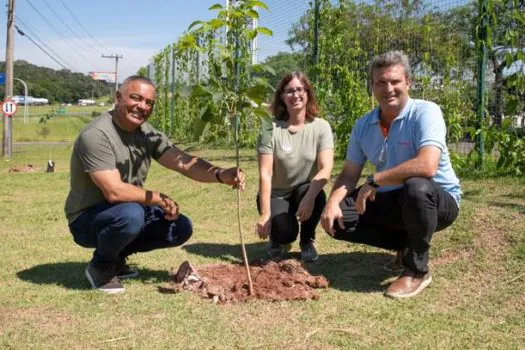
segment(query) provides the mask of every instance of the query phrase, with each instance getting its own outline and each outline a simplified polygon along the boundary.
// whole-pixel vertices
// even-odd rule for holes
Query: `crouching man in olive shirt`
[[[165,194],[143,188],[152,159],[164,166],[199,182],[218,182],[244,189],[244,173],[236,168],[221,169],[202,159],[188,155],[173,145],[167,137],[146,122],[152,113],[155,100],[155,87],[149,79],[132,75],[124,81],[115,97],[115,108],[95,119],[83,129],[75,142],[70,164],[71,170],[70,191],[65,204],[65,210],[71,232],[76,243],[84,247],[95,248],[93,257],[86,269],[85,274],[92,287],[108,293],[116,293],[125,291],[120,279],[135,277],[139,274],[125,263],[129,254],[182,245],[192,235],[192,224],[188,217],[180,213],[178,204]]]

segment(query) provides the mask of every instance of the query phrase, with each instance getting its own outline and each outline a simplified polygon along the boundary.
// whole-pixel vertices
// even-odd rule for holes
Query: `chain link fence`
[[[483,160],[484,152],[502,151],[506,143],[513,143],[513,154],[522,147],[525,128],[525,2],[517,0],[390,0],[361,1],[343,0],[267,0],[268,11],[259,5],[257,25],[272,30],[273,36],[258,35],[254,43],[253,62],[263,63],[275,69],[276,75],[263,74],[274,87],[284,74],[296,69],[306,72],[314,84],[324,117],[330,121],[336,135],[338,150],[341,156],[346,147],[347,138],[356,119],[375,107],[368,80],[368,66],[373,56],[391,50],[402,50],[409,56],[413,75],[411,97],[434,101],[442,108],[447,123],[449,148],[457,154],[470,154],[477,140],[477,150]],[[163,67],[157,56],[157,65],[149,65],[150,77],[157,79],[162,77],[185,83],[184,77],[169,73],[154,71]],[[205,70],[205,62],[193,59],[186,68],[191,71]],[[180,109],[176,106],[169,108],[167,102],[163,100],[162,113]],[[170,99],[169,84],[164,83],[163,99]],[[186,110],[179,110],[180,115],[187,115]],[[258,133],[255,129],[246,132]]]

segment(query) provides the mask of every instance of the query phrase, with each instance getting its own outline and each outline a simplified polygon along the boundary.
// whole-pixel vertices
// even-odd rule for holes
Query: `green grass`
[[[27,123],[24,123],[23,114],[13,119],[12,128],[12,142],[72,142],[80,130],[92,119],[90,111],[88,115],[64,115],[56,116],[45,122],[41,122],[41,117],[35,116],[29,117]]]
[[[75,105],[69,106],[52,105],[40,106],[28,106],[28,117],[39,117],[51,112],[58,112],[61,108],[66,115],[78,115],[82,114],[91,115],[92,111],[100,112],[105,111],[111,108],[111,104],[106,103],[105,106],[79,106]],[[17,113],[15,114],[15,118],[23,119],[24,113],[24,108],[23,104],[18,106]]]
[[[463,181],[465,195],[458,221],[447,230],[436,234],[431,251],[431,267],[434,277],[433,285],[419,296],[410,300],[396,301],[383,298],[382,292],[393,275],[382,270],[382,264],[392,257],[391,252],[333,240],[318,229],[319,262],[308,267],[312,273],[325,275],[331,282],[330,288],[321,292],[321,300],[304,302],[272,302],[256,301],[220,307],[189,293],[170,295],[157,293],[157,287],[167,284],[169,269],[189,259],[196,266],[208,263],[230,263],[241,259],[237,226],[235,193],[224,185],[196,183],[154,164],[146,187],[169,193],[181,206],[181,210],[193,219],[195,235],[184,247],[135,255],[130,260],[138,266],[141,276],[138,280],[125,281],[126,294],[109,296],[89,289],[83,273],[93,251],[75,245],[68,231],[62,206],[68,191],[70,144],[36,145],[15,145],[12,160],[0,160],[0,236],[2,242],[0,252],[0,348],[69,348],[208,349],[253,348],[270,349],[423,348],[487,348],[518,349],[525,345],[525,303],[523,267],[525,263],[525,181],[514,178]],[[248,176],[247,190],[241,195],[242,225],[250,259],[264,254],[265,245],[253,233],[257,215],[255,205],[257,176],[254,150],[243,150],[241,163]],[[192,149],[192,153],[205,157],[220,165],[234,165],[234,152],[230,149]],[[40,169],[30,173],[8,173],[9,167],[20,167],[30,162]],[[57,164],[56,173],[43,173],[50,153]]]

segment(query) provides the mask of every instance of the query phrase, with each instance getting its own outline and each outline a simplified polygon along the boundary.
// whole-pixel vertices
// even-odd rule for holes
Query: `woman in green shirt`
[[[268,252],[270,258],[280,257],[291,248],[291,243],[295,241],[300,233],[301,257],[303,261],[314,261],[319,258],[314,244],[315,238],[315,231],[327,198],[322,188],[328,181],[333,165],[333,135],[328,121],[316,117],[319,110],[311,84],[302,72],[293,72],[283,77],[277,87],[271,108],[274,118],[270,127],[264,127],[259,137],[257,149],[259,169],[259,190],[257,201],[260,216],[256,226],[256,232],[263,239],[270,238],[270,244]]]

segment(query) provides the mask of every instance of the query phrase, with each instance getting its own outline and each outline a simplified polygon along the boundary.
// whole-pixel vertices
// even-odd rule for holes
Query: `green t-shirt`
[[[167,150],[172,147],[171,141],[162,133],[156,130],[149,124],[145,123],[132,132],[127,132],[121,129],[113,122],[111,111],[95,119],[86,126],[80,133],[74,144],[70,165],[70,191],[65,204],[65,212],[69,223],[73,222],[86,209],[106,200],[102,192],[89,176],[89,172],[115,169],[119,170],[122,181],[140,187],[144,186],[152,158],[156,160]]]
[[[312,122],[307,122],[303,128],[295,133],[290,133],[287,127],[287,122],[280,120],[274,120],[270,126],[263,123],[263,129],[259,136],[257,150],[259,154],[273,154],[272,195],[286,197],[298,186],[310,181],[318,171],[318,155],[320,151],[334,148],[333,137],[332,131],[328,122],[325,119],[315,118]]]

